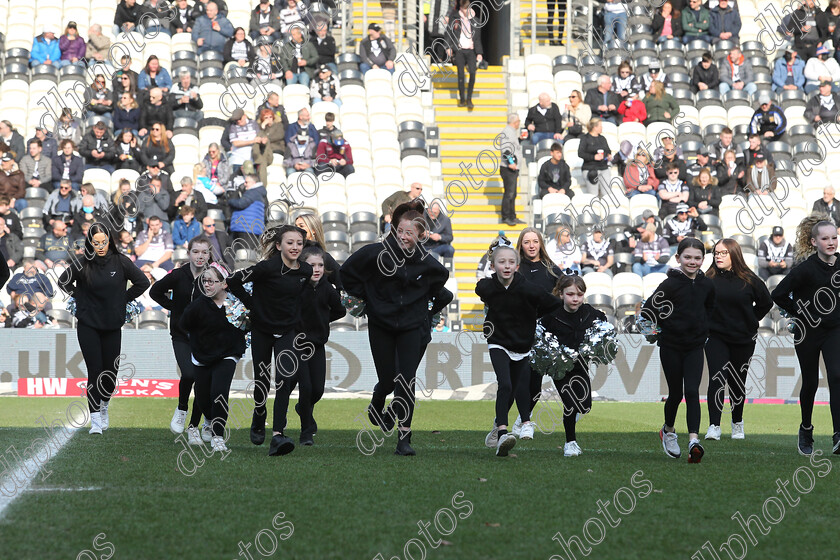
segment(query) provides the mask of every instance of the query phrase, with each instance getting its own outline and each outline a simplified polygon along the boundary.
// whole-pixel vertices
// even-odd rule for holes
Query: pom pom
[[[137,300],[133,300],[126,305],[126,323],[131,322],[143,312],[143,307]]]
[[[243,284],[243,288],[249,295],[253,295],[253,282],[247,282]]]
[[[635,317],[637,326],[641,334],[643,334],[648,342],[654,343],[658,340],[660,329],[656,322],[644,317],[642,314],[641,309],[643,307],[646,300],[642,300],[640,303]]]
[[[598,320],[584,333],[584,339],[579,349],[580,356],[589,362],[594,362],[597,364],[606,364],[611,363],[615,359],[618,349],[615,328],[611,323]]]
[[[362,299],[351,296],[345,292],[341,292],[341,302],[349,314],[355,317],[359,317],[364,316],[366,304]]]
[[[566,346],[561,345],[556,337],[544,328],[542,324],[538,321],[535,334],[535,341],[530,354],[530,361],[534,370],[541,374],[548,375],[554,379],[559,380],[572,370],[578,358],[578,352]]]
[[[228,293],[224,303],[225,311],[228,322],[241,330],[248,331],[250,330],[250,320],[249,311],[241,301],[237,297],[230,293]]]
[[[71,315],[75,317],[76,313],[76,302],[75,298],[71,297],[69,297],[66,303],[66,309]]]

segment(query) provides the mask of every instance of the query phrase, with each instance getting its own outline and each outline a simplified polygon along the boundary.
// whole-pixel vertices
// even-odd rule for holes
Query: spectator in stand
[[[179,215],[173,223],[172,230],[172,236],[175,247],[182,247],[186,248],[189,241],[195,237],[201,234],[202,230],[201,226],[195,218],[195,210],[189,206],[184,205],[178,211]]]
[[[647,73],[644,73],[637,76],[636,85],[635,87],[642,99],[650,92],[651,84],[654,82],[661,82],[666,89],[670,86],[670,81],[667,75],[661,71],[661,64],[658,59],[653,59],[649,64]]]
[[[617,108],[621,101],[619,95],[611,91],[612,84],[608,75],[604,74],[598,78],[598,87],[587,91],[584,101],[590,107],[593,117],[597,117],[602,121],[606,121],[617,125]]]
[[[659,184],[659,180],[655,175],[654,169],[650,161],[648,152],[643,149],[639,149],[636,153],[635,159],[626,166],[623,176],[626,197],[630,198],[638,194],[650,194],[655,195]]]
[[[229,237],[226,232],[217,230],[214,220],[209,216],[202,219],[203,236],[209,240],[214,262],[224,262],[229,270],[235,270],[235,265],[231,249],[231,243]]]
[[[766,239],[759,246],[757,252],[758,272],[761,279],[767,281],[772,275],[787,275],[792,267],[794,251],[792,245],[784,239],[784,229],[780,226],[774,226],[770,237]]]
[[[146,0],[143,5],[144,11],[141,17],[141,21],[144,27],[144,35],[152,34],[153,36],[162,33],[167,36],[171,36],[170,25],[172,16],[172,8],[167,0]]]
[[[550,239],[546,246],[546,250],[549,256],[556,265],[567,273],[581,273],[581,267],[582,255],[580,249],[577,244],[572,241],[569,227],[561,226],[557,231],[554,237]]]
[[[56,26],[50,23],[43,24],[42,33],[34,38],[32,47],[30,53],[30,67],[34,67],[41,64],[53,65],[57,68],[62,68],[70,62],[61,60],[61,53],[58,39],[55,35],[57,31]]]
[[[308,135],[314,138],[319,138],[318,132],[314,125],[310,121],[310,112],[308,108],[304,107],[298,111],[298,117],[297,121],[286,127],[285,139],[287,143],[291,142],[296,135],[302,130],[306,130]]]
[[[335,125],[335,114],[331,112],[327,112],[324,116],[325,124],[323,128],[319,131],[319,135],[320,139],[325,139],[329,142],[333,131],[338,130]]]
[[[799,59],[795,50],[790,48],[785,51],[784,55],[775,61],[772,78],[773,82],[772,87],[774,91],[791,90],[801,89],[805,83],[804,69],[805,65],[803,61]]]
[[[457,67],[459,100],[458,106],[473,109],[472,95],[474,90],[477,64],[483,60],[483,48],[481,40],[481,24],[476,24],[476,13],[470,6],[469,0],[455,0],[449,16],[448,35],[450,43],[446,53],[451,60],[454,56],[454,63]],[[465,66],[471,75],[465,91]]]
[[[19,163],[26,154],[26,150],[23,137],[14,127],[9,120],[2,120],[0,123],[0,140],[4,145],[8,147],[14,160]]]
[[[137,205],[139,213],[143,215],[146,223],[150,228],[150,218],[157,218],[162,224],[163,230],[167,232],[171,231],[170,225],[168,221],[168,210],[170,206],[170,195],[162,186],[162,181],[160,177],[155,177],[149,180],[148,187],[148,191],[142,193],[138,196]],[[138,256],[143,254],[138,251]]]
[[[539,191],[539,197],[542,198],[550,193],[559,193],[571,198],[575,195],[571,188],[571,172],[569,166],[563,159],[563,151],[562,147],[559,143],[555,142],[550,149],[551,158],[544,162],[539,171],[537,180]]]
[[[99,115],[106,115],[112,112],[113,108],[113,94],[106,86],[106,80],[104,74],[97,74],[91,87],[88,93],[90,100],[86,107],[90,111]]]
[[[164,93],[168,93],[172,86],[172,80],[167,70],[161,66],[157,55],[150,55],[145,66],[138,76],[137,86],[139,90],[158,88]]]
[[[360,46],[360,55],[361,59],[360,70],[363,74],[373,68],[384,68],[393,74],[395,70],[394,62],[396,55],[396,50],[391,40],[381,33],[381,27],[375,23],[371,23],[368,27],[368,37],[362,40]]]
[[[160,180],[162,189],[168,193],[170,197],[170,201],[174,199],[176,195],[172,184],[170,175],[165,171],[161,170],[157,165],[152,166],[147,166],[136,182],[136,188],[140,189],[144,188],[150,184],[152,180],[156,178]]]
[[[50,227],[57,219],[72,225],[74,215],[78,212],[81,207],[81,198],[79,193],[73,190],[68,180],[62,180],[59,187],[52,191],[47,198],[42,213],[43,222],[45,227]]]
[[[707,214],[718,215],[721,199],[721,195],[717,186],[718,182],[717,178],[712,176],[709,168],[703,168],[696,177],[693,178],[689,196],[687,203],[690,209],[688,214],[694,217]]]
[[[35,135],[28,141],[30,142],[36,139],[42,142],[43,149],[43,155],[51,160],[58,152],[58,143],[51,132],[42,126],[38,125],[35,129]]]
[[[253,149],[253,155],[255,159],[258,153],[263,156],[267,156],[267,152],[283,156],[285,152],[285,128],[283,123],[276,118],[276,113],[270,109],[263,106],[259,111],[259,125],[260,131],[258,136],[268,137],[269,143],[260,145],[254,144]],[[267,185],[267,180],[262,182]],[[271,166],[271,163],[266,164]]]
[[[584,103],[582,93],[578,90],[573,90],[569,95],[569,104],[565,104],[565,111],[562,116],[563,140],[582,137],[588,131],[587,127],[592,117],[592,112],[588,104]]]
[[[55,220],[52,224],[51,230],[42,235],[36,253],[37,257],[45,268],[51,268],[57,264],[64,264],[69,261],[72,248],[72,243],[68,235],[68,227],[63,220]]]
[[[192,15],[194,21],[199,17],[206,14],[210,0],[196,0],[193,8]],[[215,1],[219,15],[226,16],[228,13],[228,9],[224,0],[215,0]]]
[[[589,184],[598,186],[599,195],[605,194],[609,187],[611,177],[609,168],[611,157],[611,152],[607,140],[601,134],[603,126],[600,118],[593,118],[588,125],[588,134],[584,135],[580,141],[577,155],[583,160],[582,170],[587,172],[586,177]]]
[[[717,7],[711,8],[709,32],[712,44],[716,44],[721,41],[732,41],[735,45],[740,44],[739,34],[741,27],[741,16],[737,7],[734,3],[730,4],[729,0],[719,0]]]
[[[270,0],[260,0],[259,5],[252,10],[249,25],[249,34],[251,39],[255,41],[264,36],[271,44],[281,38],[281,24],[280,13],[278,9],[271,6]]]
[[[21,239],[23,234],[22,223],[16,211],[12,207],[12,198],[7,195],[0,195],[0,223],[4,222],[9,228],[11,233]]]
[[[776,186],[775,170],[773,165],[768,163],[763,152],[757,152],[753,158],[754,162],[747,172],[747,189],[751,195],[768,195],[775,190]]]
[[[208,180],[211,190],[216,194],[222,194],[231,187],[231,182],[233,178],[234,170],[217,143],[211,143],[208,147],[208,152],[204,157],[202,161],[204,171],[204,175]],[[215,192],[218,186],[223,190],[219,193]],[[209,200],[208,203],[212,204]]]
[[[689,0],[689,7],[681,12],[681,26],[683,30],[683,43],[686,44],[693,40],[702,40],[710,43],[711,38],[709,32],[711,20],[710,11],[701,5],[701,0]]]
[[[422,244],[423,248],[430,252],[445,258],[450,258],[454,257],[455,251],[452,242],[454,240],[450,219],[446,213],[441,211],[441,206],[439,200],[433,200],[429,206],[424,212],[424,218],[428,235],[426,239]]]
[[[115,99],[119,98],[124,93],[128,93],[139,102],[141,98],[137,89],[138,74],[129,68],[131,61],[130,57],[126,56],[122,60],[123,68],[114,73],[112,80],[112,86],[113,94]]]
[[[207,213],[207,204],[203,194],[195,190],[193,180],[189,177],[182,177],[180,182],[181,188],[172,206],[175,213],[179,213],[182,208],[188,207],[192,209],[194,213],[196,221],[201,222]]]
[[[70,181],[73,189],[78,190],[82,182],[84,171],[84,162],[82,158],[74,154],[75,144],[70,140],[66,139],[61,141],[60,146],[61,150],[60,154],[52,159],[52,175],[53,189],[58,189],[60,180],[65,179]]]
[[[81,141],[83,128],[79,120],[74,117],[71,110],[64,107],[54,130],[54,137],[60,146],[61,140],[69,139],[76,145]]]
[[[170,144],[168,132],[163,124],[158,123],[151,126],[150,132],[141,145],[140,150],[140,162],[142,166],[149,167],[157,167],[165,171],[170,174],[174,172],[175,146]]]
[[[109,214],[107,206],[97,208],[95,196],[90,194],[82,194],[81,199],[81,207],[74,216],[74,221],[71,233],[77,238],[86,232],[85,225],[89,226],[96,222],[107,223]]]
[[[499,169],[503,183],[503,194],[501,208],[501,222],[511,226],[526,223],[516,217],[515,201],[517,193],[520,168],[526,165],[519,139],[519,129],[521,121],[517,113],[512,113],[508,116],[507,125],[497,137],[501,154]]]
[[[71,65],[75,65],[81,68],[85,68],[85,56],[87,48],[86,41],[78,34],[77,25],[74,21],[70,21],[65,30],[65,34],[60,37],[59,42],[59,46],[61,53],[62,66]]]
[[[586,237],[586,239],[581,248],[581,268],[584,275],[591,272],[600,272],[612,277],[614,272],[611,269],[614,263],[614,248],[612,242],[604,237],[602,227],[599,223],[592,227],[592,233]]]
[[[223,51],[223,62],[227,71],[228,65],[235,65],[242,68],[247,68],[251,66],[256,59],[256,53],[254,48],[250,41],[248,41],[244,28],[236,27],[233,34],[226,42]]]
[[[82,184],[80,188],[80,193],[82,196],[89,195],[94,198],[94,207],[98,210],[103,210],[107,211],[111,205],[106,195],[96,189],[96,188],[92,183],[88,182]]]
[[[823,188],[823,197],[814,202],[812,210],[815,213],[828,214],[832,222],[836,225],[840,224],[840,201],[835,200],[835,190],[833,186],[829,185]]]
[[[546,93],[540,93],[538,104],[530,108],[525,119],[525,126],[531,133],[531,141],[536,145],[545,139],[562,140],[563,120],[557,104],[552,102],[550,96]]]
[[[202,111],[203,103],[199,94],[198,87],[191,83],[192,79],[190,72],[185,69],[178,74],[179,82],[174,84],[171,90],[171,97],[174,104],[173,116],[176,118],[183,117],[191,118],[199,122],[203,120],[204,116]]]
[[[816,49],[829,39],[828,26],[828,20],[825,13],[816,6],[814,0],[804,0],[792,14],[792,25],[787,28],[793,32],[793,46],[801,59],[807,60],[816,55]]]
[[[23,173],[18,169],[10,152],[4,152],[0,158],[0,195],[5,195],[14,200],[14,206],[15,210],[19,211],[27,207],[27,202],[25,199],[26,182]]]
[[[702,146],[697,153],[695,163],[687,167],[686,173],[686,178],[687,182],[690,182],[699,175],[702,170],[705,169],[709,171],[711,177],[716,178],[717,176],[717,171],[714,165],[712,164],[708,148]]]
[[[670,123],[680,112],[678,101],[670,94],[665,91],[665,85],[661,82],[656,80],[651,82],[648,93],[644,98],[644,101],[647,114],[647,118],[644,124],[648,125],[655,122],[666,122]]]
[[[723,161],[717,165],[718,171],[718,188],[720,196],[727,195],[732,195],[742,192],[746,184],[746,173],[744,165],[737,161],[735,150],[726,150],[723,157]]]
[[[652,32],[656,42],[661,43],[673,39],[680,40],[683,34],[681,23],[681,15],[679,11],[674,9],[674,6],[671,0],[667,0],[661,6],[654,15],[652,23]]]
[[[119,187],[113,198],[113,204],[110,211],[109,227],[116,231],[123,229],[127,230],[131,235],[135,239],[137,235],[144,230],[144,218],[139,212],[137,204],[138,197],[136,191],[133,191],[131,184],[127,179],[121,179],[119,185]]]
[[[714,58],[710,52],[705,52],[702,56],[701,63],[694,68],[690,85],[693,93],[718,88],[720,84],[720,80],[718,68],[714,63]]]
[[[691,217],[689,214],[689,206],[685,203],[679,203],[676,208],[676,216],[666,220],[664,228],[664,236],[669,244],[669,251],[671,255],[675,254],[679,243],[686,237],[696,237],[696,231],[705,231],[707,228],[704,222],[698,217]]]
[[[171,258],[174,248],[172,236],[164,227],[164,223],[159,216],[154,215],[147,219],[148,229],[138,234],[135,244],[135,250],[137,257],[135,263],[139,268],[147,264],[154,268],[162,268],[167,271],[171,271],[174,267]]]
[[[352,152],[351,147],[345,140],[341,131],[335,128],[328,138],[321,137],[320,141],[317,148],[316,161],[318,164],[316,168],[316,173],[320,175],[329,173],[331,178],[333,173],[338,173],[346,178],[355,171],[353,164]]]
[[[382,211],[382,231],[387,234],[391,225],[393,211],[403,203],[410,202],[423,196],[423,188],[422,184],[418,182],[413,182],[407,191],[398,190],[384,200],[381,205]]]
[[[289,125],[285,109],[281,102],[280,95],[276,92],[271,92],[267,97],[265,102],[258,107],[258,111],[265,109],[271,110],[275,116],[275,123],[281,123],[284,131],[284,139],[285,137],[285,132]]]
[[[84,136],[79,146],[79,153],[85,160],[85,170],[93,168],[103,169],[113,174],[114,169],[114,165],[115,150],[114,141],[111,137],[104,122],[98,121]]]
[[[619,104],[618,108],[618,112],[623,118],[623,122],[635,122],[642,123],[646,121],[647,117],[647,113],[645,103],[638,98],[638,94],[632,91],[626,99]]]
[[[319,67],[325,64],[329,67],[334,74],[338,74],[338,69],[335,60],[337,51],[336,44],[334,37],[329,34],[329,30],[327,25],[322,23],[316,26],[314,35],[310,40],[315,47],[318,54],[318,59],[317,63]]]
[[[0,218],[0,259],[6,263],[9,268],[13,270],[21,260],[23,255],[23,251],[22,240],[16,235],[12,233],[8,225],[4,219]],[[0,277],[0,282],[3,280]]]
[[[759,134],[763,140],[770,142],[778,140],[785,134],[787,122],[783,110],[772,102],[769,94],[765,92],[760,95],[759,100],[759,107],[755,112],[750,122],[748,130],[750,134]]]
[[[296,26],[291,29],[291,39],[282,50],[279,56],[279,62],[284,74],[286,84],[300,84],[308,87],[314,74],[318,57],[318,53],[314,46],[304,37],[300,27]]]
[[[219,13],[219,6],[215,0],[211,0],[205,3],[205,13],[196,18],[194,26],[191,33],[192,39],[196,44],[198,55],[208,51],[216,51],[222,54],[226,40],[233,35],[234,28],[228,19],[223,15]]]
[[[338,98],[340,94],[340,85],[339,78],[333,74],[330,68],[325,64],[320,67],[314,80],[311,82],[310,91],[311,100],[313,104],[321,101],[332,102],[341,107],[341,100]]]
[[[286,168],[287,176],[295,172],[315,173],[316,154],[318,137],[314,137],[304,130],[300,130],[292,141],[287,143],[286,154],[283,164]]]
[[[835,123],[840,109],[840,95],[832,91],[833,87],[832,82],[828,81],[822,81],[819,86],[819,91],[809,100],[803,115],[807,122],[813,122],[815,127],[828,123]]]
[[[824,13],[826,17],[828,34],[833,38],[837,28],[837,23],[840,19],[840,0],[829,0],[828,5]],[[837,44],[837,40],[832,40],[833,44]]]
[[[229,119],[231,123],[229,136],[232,146],[229,163],[231,164],[233,175],[236,175],[243,163],[251,158],[253,144],[258,143],[264,144],[268,142],[267,137],[259,137],[259,128],[256,122],[249,118],[242,109],[235,109]]]
[[[38,188],[42,186],[48,190],[52,190],[51,178],[52,176],[52,160],[43,154],[42,142],[36,138],[29,141],[29,153],[23,157],[19,165],[20,170],[23,172],[26,183],[28,187]]]
[[[149,101],[141,107],[139,136],[144,139],[155,125],[159,124],[164,127],[166,135],[171,139],[174,120],[172,107],[164,95],[160,88],[152,88],[149,92]]]
[[[746,59],[738,46],[730,50],[730,54],[719,62],[719,71],[720,83],[719,90],[722,96],[731,90],[742,90],[751,95],[757,91],[757,87],[754,81],[754,76],[753,69],[750,62]]]
[[[249,248],[256,249],[259,245],[259,238],[265,230],[265,212],[267,205],[267,196],[266,189],[255,174],[246,174],[245,179],[245,189],[240,197],[232,197],[227,201],[233,211],[229,228],[233,235],[233,240],[242,239]]]
[[[169,25],[171,34],[173,35],[177,33],[191,33],[195,21],[192,14],[192,10],[188,5],[187,0],[177,0],[174,7],[172,7],[172,19]]]
[[[122,32],[126,32],[136,31],[144,35],[144,30],[138,27],[141,16],[145,11],[142,5],[137,3],[136,0],[121,0],[115,12],[114,25],[112,34],[116,37]]]
[[[643,277],[650,273],[661,272],[667,272],[668,268],[667,262],[671,257],[667,240],[656,233],[656,226],[650,223],[645,225],[645,230],[641,235],[639,242],[637,242],[634,251],[634,263],[631,270],[636,274]]]
[[[124,128],[118,133],[118,137],[115,140],[115,168],[119,170],[126,169],[130,169],[139,172],[141,171],[140,158],[140,151],[137,139],[132,131],[128,128]]]
[[[666,130],[659,134],[662,145],[655,149],[653,156],[655,171],[657,178],[661,181],[666,178],[667,165],[672,164],[677,165],[679,170],[679,179],[682,181],[687,181],[688,177],[684,155],[681,148],[674,144],[672,132]]]
[[[16,296],[20,294],[26,294],[34,300],[47,301],[55,296],[55,290],[48,276],[39,270],[34,259],[27,258],[22,261],[23,271],[15,274],[11,278],[6,286],[7,293],[14,298]],[[0,232],[4,226],[0,223]]]
[[[294,26],[302,28],[302,16],[296,0],[277,0],[277,5],[285,4],[285,7],[279,10],[279,29],[280,33],[288,35],[293,27]]]
[[[278,85],[282,85],[281,81],[286,76],[278,56],[272,53],[272,45],[265,43],[261,43],[256,49],[254,62],[251,64],[255,74],[255,79],[264,82],[273,82]]]
[[[630,94],[636,91],[638,85],[638,81],[632,69],[631,63],[625,60],[620,63],[618,70],[618,74],[611,79],[612,86],[611,87],[612,91],[620,96],[622,100],[627,99]]]
[[[614,39],[624,41],[626,36],[626,32],[628,17],[628,8],[625,1],[621,0],[604,0],[603,14],[604,20],[604,41],[608,42]]]
[[[88,30],[89,36],[86,45],[85,57],[89,63],[99,62],[103,62],[107,60],[110,51],[111,43],[110,39],[106,36],[102,34],[102,27],[98,24],[92,24]]]
[[[820,87],[821,82],[828,82],[832,87],[831,91],[837,94],[840,81],[840,65],[835,59],[831,57],[831,51],[824,45],[817,49],[817,56],[810,58],[807,62],[803,71],[806,81],[804,88],[805,94],[810,94]]]
[[[714,164],[718,164],[722,162],[724,154],[728,150],[734,151],[737,159],[741,159],[743,155],[740,148],[733,143],[733,131],[729,127],[725,127],[720,131],[718,141],[713,144],[709,147],[709,156]]]
[[[689,188],[687,184],[679,178],[680,168],[676,163],[669,163],[666,167],[665,178],[661,181],[657,191],[657,195],[661,202],[659,217],[663,218],[676,212],[677,204],[687,202],[689,195]]]

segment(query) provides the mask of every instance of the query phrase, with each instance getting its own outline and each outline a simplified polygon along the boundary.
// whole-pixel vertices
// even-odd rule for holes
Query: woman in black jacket
[[[245,68],[250,67],[254,60],[256,55],[253,45],[247,39],[245,30],[241,27],[237,27],[234,31],[234,33],[226,42],[223,49],[223,63],[226,65],[232,62],[241,67]]]
[[[715,307],[710,319],[710,335],[705,346],[705,353],[708,365],[709,379],[707,399],[710,424],[705,439],[719,440],[721,435],[720,421],[723,408],[724,387],[728,384],[731,410],[731,427],[732,439],[744,439],[743,417],[746,381],[751,359],[754,352],[759,321],[769,312],[773,305],[769,292],[764,282],[746,266],[739,243],[729,238],[716,242],[713,251],[714,261],[705,274],[715,285]]]
[[[382,242],[368,245],[354,252],[342,266],[341,278],[348,295],[365,300],[370,346],[378,378],[368,410],[369,420],[388,434],[398,422],[399,432],[395,455],[416,455],[411,445],[411,424],[414,407],[414,379],[422,356],[424,339],[429,335],[430,315],[435,315],[446,305],[440,296],[450,273],[434,256],[421,250],[418,244],[427,231],[423,217],[424,205],[421,199],[399,205],[393,212],[390,232]],[[385,411],[385,399],[393,390],[395,397]]]
[[[165,125],[161,123],[156,123],[151,126],[149,134],[140,147],[140,164],[145,167],[152,166],[156,166],[170,174],[174,173],[175,146],[170,143]]]
[[[655,42],[660,43],[672,39],[681,39],[683,35],[683,31],[681,25],[681,15],[679,9],[678,11],[670,0],[663,3],[659,10],[655,13],[652,23],[652,32]],[[671,32],[665,33],[666,18],[670,18]]]
[[[723,160],[717,166],[718,189],[720,196],[728,195],[743,194],[747,181],[747,176],[745,167],[736,161],[736,154],[734,150],[727,150],[723,156]]]
[[[59,279],[61,289],[76,300],[77,336],[88,374],[87,395],[90,414],[90,434],[100,434],[109,427],[108,405],[115,388],[121,348],[121,329],[126,321],[126,305],[144,293],[150,287],[150,282],[128,257],[119,253],[116,240],[101,223],[93,223],[85,239],[83,254],[66,269]],[[126,288],[126,282],[131,282],[131,288]]]

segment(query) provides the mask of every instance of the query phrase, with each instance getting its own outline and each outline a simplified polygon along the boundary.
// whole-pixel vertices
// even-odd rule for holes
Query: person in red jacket
[[[645,105],[638,97],[637,93],[633,92],[628,95],[627,100],[618,105],[617,110],[619,114],[623,116],[623,122],[644,122],[647,118],[647,113]]]
[[[655,194],[660,181],[656,177],[648,154],[645,150],[641,149],[637,153],[635,159],[626,166],[623,176],[625,188],[625,193],[628,198],[642,193]]]
[[[345,140],[341,131],[336,128],[327,136],[322,136],[317,148],[316,163],[316,171],[318,175],[338,173],[346,178],[355,171],[353,164],[352,151],[350,146]]]

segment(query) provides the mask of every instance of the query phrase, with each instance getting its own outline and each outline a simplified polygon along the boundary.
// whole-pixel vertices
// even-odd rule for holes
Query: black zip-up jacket
[[[585,302],[576,312],[570,313],[562,307],[552,314],[540,320],[545,329],[556,336],[560,345],[566,346],[577,351],[582,343],[586,330],[592,326],[595,321],[607,321],[606,315]],[[579,360],[571,372],[581,373],[586,371]]]
[[[582,169],[586,171],[591,170],[604,170],[609,168],[611,157],[611,152],[606,138],[602,134],[596,137],[590,134],[584,134],[580,140],[578,151],[579,157],[583,160]],[[604,158],[600,160],[593,159],[599,150],[603,150]]]
[[[172,339],[184,342],[188,341],[187,333],[180,327],[180,319],[184,311],[193,300],[202,295],[201,286],[199,285],[200,277],[194,278],[189,264],[185,264],[174,270],[155,283],[150,289],[150,297],[164,308],[170,311],[170,332]],[[167,294],[171,291],[171,297]]]
[[[533,262],[523,258],[520,263],[519,272],[529,281],[537,285],[548,293],[552,293],[559,279],[563,278],[564,274],[560,268],[553,264],[551,272],[542,261]]]
[[[270,258],[233,274],[227,280],[229,291],[239,298],[250,311],[253,329],[268,333],[282,335],[295,330],[300,321],[301,298],[313,273],[312,266],[300,261],[298,269],[290,269],[284,265],[280,252]],[[253,281],[253,294],[249,296],[242,284]]]
[[[137,24],[141,15],[143,14],[145,10],[143,5],[138,3],[131,7],[127,6],[125,0],[122,0],[117,7],[115,13],[114,24],[120,27],[125,23],[130,23]]]
[[[704,346],[709,334],[709,321],[715,305],[715,287],[712,281],[699,271],[694,279],[689,278],[678,269],[673,269],[668,272],[667,277],[658,287],[652,296],[647,299],[643,308],[643,317],[654,320],[660,329],[657,345],[687,351]]]
[[[394,235],[388,235],[383,242],[368,245],[350,255],[341,268],[341,279],[348,294],[365,299],[367,315],[370,323],[397,331],[413,330],[428,325],[428,304],[431,299],[437,301],[449,276],[447,269],[434,257],[417,249],[409,256],[399,247]]]
[[[246,351],[245,332],[231,324],[227,319],[224,306],[220,307],[210,298],[201,294],[186,307],[180,320],[180,329],[188,334],[191,352],[196,361],[204,365],[209,365],[228,357],[241,357]]]
[[[345,316],[346,311],[341,302],[340,295],[327,278],[323,275],[316,285],[312,285],[311,281],[306,283],[307,287],[302,294],[301,313],[301,323],[297,330],[305,335],[305,340],[321,345],[325,344],[329,338],[330,332],[330,323]]]
[[[534,132],[538,133],[543,132],[558,133],[562,133],[563,129],[562,122],[562,117],[557,104],[552,102],[544,115],[538,111],[539,104],[530,108],[527,114],[524,125],[527,128],[530,124],[534,124],[535,128]]]
[[[117,253],[112,250],[103,257],[96,256],[88,262],[82,256],[79,261],[72,263],[59,278],[59,286],[66,293],[74,297],[76,301],[76,318],[78,322],[90,327],[101,330],[119,330],[125,322],[127,304],[141,295],[149,288],[150,283],[143,273],[127,256]],[[131,281],[131,288],[126,289],[126,281]],[[82,265],[87,271],[80,271],[78,264]],[[89,281],[85,273],[89,273]]]
[[[717,89],[720,84],[719,70],[713,62],[708,69],[704,69],[701,64],[697,64],[693,70],[690,85],[692,92],[696,93],[700,91],[699,87],[699,83],[705,83],[709,89]]]
[[[516,272],[510,285],[507,289],[501,284],[495,272],[491,277],[480,280],[476,285],[475,292],[487,306],[487,312],[484,323],[484,332],[489,344],[496,344],[510,351],[519,353],[528,352],[533,344],[537,318],[551,313],[563,307],[564,302],[525,279],[522,273]]]
[[[340,274],[341,265],[325,250],[324,251],[325,259],[324,257],[325,271],[327,272],[326,277],[328,280],[339,292],[343,290]],[[305,240],[304,247],[315,246],[321,247],[314,240]]]
[[[711,279],[715,287],[715,307],[710,319],[710,333],[720,339],[735,344],[747,344],[751,342],[757,333],[759,322],[770,310],[774,306],[769,291],[763,281],[751,273],[753,283],[746,282],[730,271],[718,271]]]
[[[825,289],[829,290],[837,301],[840,282],[840,275],[837,274],[840,269],[840,261],[836,260],[834,265],[830,265],[819,258],[818,254],[814,253],[801,263],[793,267],[772,292],[771,296],[774,302],[791,316],[798,319],[809,330],[814,329],[813,325],[819,320],[817,327],[828,328],[833,328],[840,325],[840,305],[832,305],[828,314],[822,314],[816,309],[814,296],[818,290]],[[827,295],[820,295],[820,307],[826,308]],[[800,306],[804,309],[804,314],[799,311]]]

